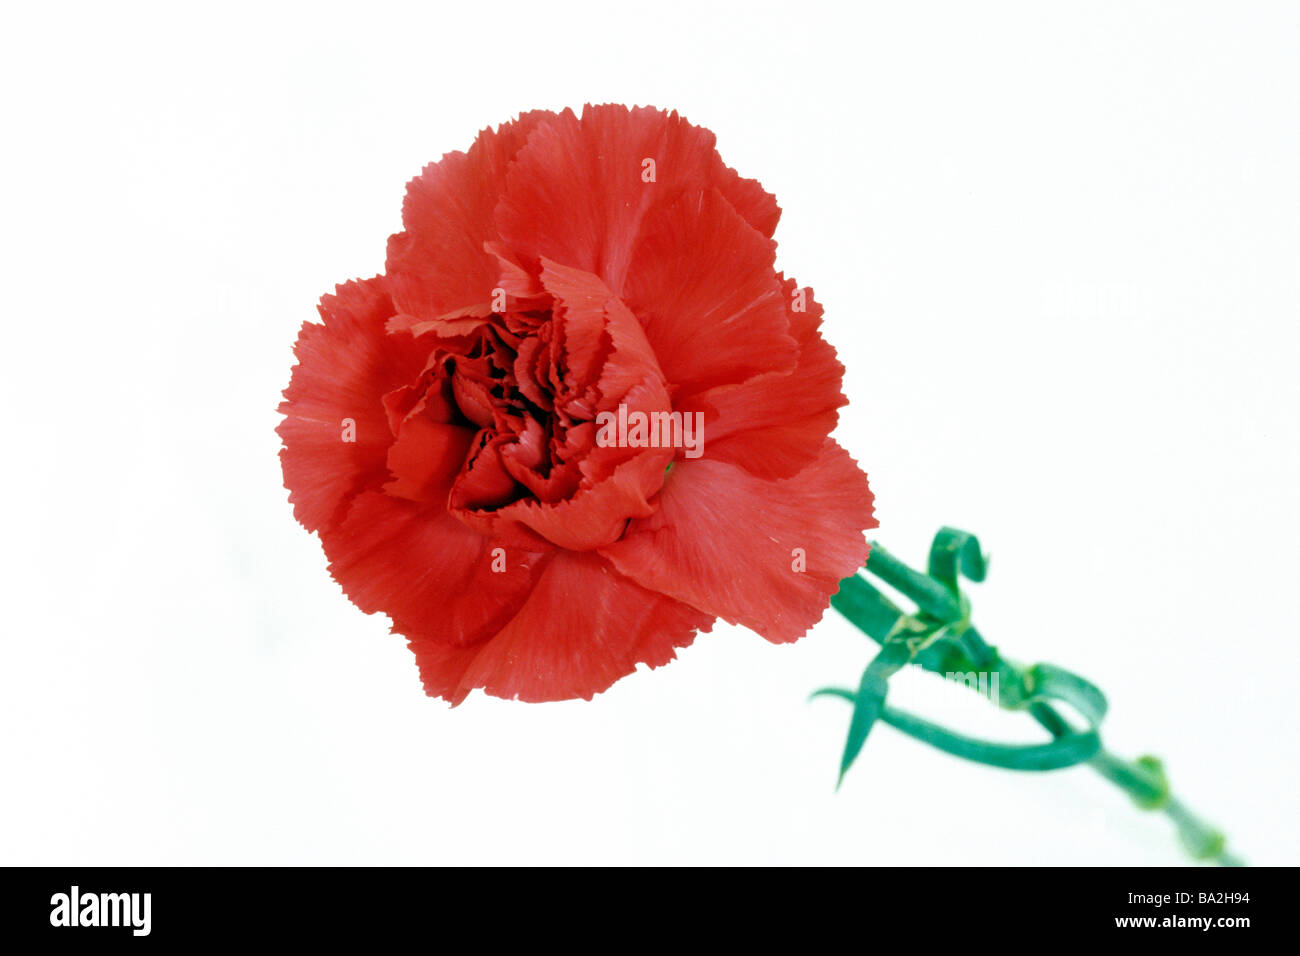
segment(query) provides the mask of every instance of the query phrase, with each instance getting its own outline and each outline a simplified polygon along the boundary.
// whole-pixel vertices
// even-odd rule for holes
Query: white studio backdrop
[[[0,47],[5,147],[0,159],[0,258],[5,272],[3,532],[0,536],[0,864],[585,863],[1179,864],[1172,830],[1085,769],[1030,776],[964,764],[879,727],[838,795],[833,786],[849,710],[840,701],[805,702],[814,687],[854,683],[873,646],[832,613],[801,643],[783,648],[722,625],[665,669],[633,675],[593,701],[528,707],[475,695],[457,710],[423,697],[411,655],[382,618],[361,615],[328,577],[318,543],[294,523],[279,476],[276,410],[298,328],[334,283],[380,271],[406,183],[426,163],[522,110],[614,101],[674,108],[717,133],[723,159],[774,192],[784,208],[777,265],[815,289],[848,375],[838,439],[865,465],[877,497],[880,541],[917,562],[941,523],[975,530],[993,556],[988,582],[972,589],[977,624],[1010,657],[1056,662],[1096,681],[1112,699],[1104,737],[1118,753],[1162,755],[1178,792],[1254,863],[1297,863],[1296,772],[1297,382],[1300,239],[1300,6],[1256,3],[656,4],[279,4],[30,6],[5,12]],[[1033,724],[923,676],[904,676],[898,701],[970,731],[1031,740]]]

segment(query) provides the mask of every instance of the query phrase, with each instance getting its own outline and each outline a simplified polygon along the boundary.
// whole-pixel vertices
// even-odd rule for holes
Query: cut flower
[[[283,474],[298,521],[320,536],[334,577],[362,611],[386,613],[414,651],[426,692],[458,704],[472,689],[527,702],[590,697],[643,664],[658,667],[721,617],[779,643],[797,640],[820,618],[840,580],[860,568],[868,555],[863,530],[875,526],[866,476],[829,436],[842,404],[842,367],[819,331],[822,311],[810,292],[776,271],[774,232],[780,212],[772,196],[722,163],[710,132],[662,110],[607,105],[571,112],[532,112],[479,136],[467,153],[449,153],[408,184],[401,232],[390,238],[384,275],[342,285],[321,300],[321,323],[305,323],[295,348],[298,361],[280,407]],[[655,422],[655,440],[630,438],[626,422]],[[688,443],[683,422],[700,432]],[[624,429],[605,428],[618,415]]]

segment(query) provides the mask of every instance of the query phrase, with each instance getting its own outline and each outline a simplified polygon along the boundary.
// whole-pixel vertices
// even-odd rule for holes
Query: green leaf
[[[857,694],[853,696],[854,709],[841,762],[837,787],[841,785],[846,773],[861,752],[871,728],[881,714],[888,685],[877,666],[878,659],[864,671]]]
[[[984,581],[987,571],[987,561],[981,551],[977,537],[968,532],[945,526],[935,535],[930,552],[928,567],[930,577],[940,582],[954,594],[959,593],[959,574],[977,583]]]
[[[811,697],[836,697],[854,704],[855,708],[840,770],[839,783],[861,751],[871,727],[879,720],[919,740],[960,758],[1005,769],[1029,771],[1047,771],[1065,768],[1089,761],[1100,751],[1101,742],[1097,731],[1072,732],[1042,744],[1009,744],[978,739],[952,731],[928,720],[885,705],[883,687],[869,682],[870,667],[858,693],[842,688],[829,687],[818,690]]]
[[[846,700],[851,703],[856,702],[856,696],[854,692],[845,688],[828,687],[815,690],[809,697],[809,701],[822,697],[833,697]]]
[[[916,603],[917,607],[925,614],[942,623],[952,623],[962,620],[965,615],[960,598],[937,581],[909,567],[877,543],[872,541],[865,570],[875,575]]]
[[[886,706],[880,715],[882,721],[917,739],[955,756],[1000,768],[1029,771],[1045,771],[1065,768],[1088,761],[1100,750],[1101,742],[1095,729],[1063,736],[1042,744],[1008,744],[982,740],[957,733],[927,720]]]
[[[1048,664],[1035,664],[1023,673],[1022,682],[1026,695],[1024,704],[1057,701],[1066,703],[1078,710],[1094,728],[1100,725],[1107,712],[1108,704],[1104,693],[1089,681],[1067,670]]]

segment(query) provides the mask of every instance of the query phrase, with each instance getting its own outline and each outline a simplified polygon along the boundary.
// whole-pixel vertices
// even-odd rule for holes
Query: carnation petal
[[[388,451],[387,461],[389,470],[395,478],[383,487],[386,493],[409,500],[427,502],[444,508],[453,482],[463,467],[476,433],[474,429],[436,421],[424,414],[417,414],[404,419],[397,439]]]
[[[535,129],[510,170],[496,217],[502,238],[525,268],[536,273],[542,257],[599,275],[616,295],[620,294],[643,218],[654,204],[674,202],[684,191],[697,192],[713,186],[714,177],[723,175],[711,132],[688,123],[678,115],[650,107],[585,106],[581,120],[569,109]]]
[[[774,196],[765,190],[757,180],[742,177],[734,170],[723,165],[719,158],[718,164],[721,168],[715,178],[715,185],[727,200],[750,225],[765,237],[770,238],[774,235],[781,215],[781,210]]]
[[[734,465],[707,459],[676,463],[661,493],[658,513],[631,523],[621,541],[599,550],[621,572],[646,587],[753,630],[774,643],[797,640],[821,617],[840,581],[864,565],[868,549],[862,531],[875,525],[866,477],[850,456],[832,440],[827,439],[820,455],[807,469],[789,480],[764,480]]]
[[[709,415],[708,458],[738,464],[761,478],[787,478],[799,472],[820,455],[824,439],[838,423],[838,409],[848,402],[841,390],[844,369],[831,346],[820,335],[823,307],[813,299],[812,289],[799,289],[793,279],[782,278],[783,297],[799,351],[798,364],[791,373],[765,372],[742,383],[713,388],[684,403],[686,410],[703,410]]]
[[[789,308],[774,270],[775,244],[751,227],[716,190],[684,195],[674,203],[660,204],[647,214],[621,297],[641,321],[677,400],[708,387],[742,382],[762,372],[791,372],[797,360],[797,346],[790,334]]]
[[[319,310],[324,324],[305,322],[294,349],[298,360],[278,411],[286,417],[276,429],[284,444],[280,454],[285,485],[290,490],[296,518],[309,530],[316,531],[335,523],[355,494],[388,480],[386,456],[393,437],[381,396],[421,374],[428,349],[417,345],[409,334],[385,335],[385,322],[393,313],[393,306],[378,278],[339,285],[334,295],[323,296]]]
[[[471,688],[482,688],[493,696],[536,702],[591,697],[633,671],[640,662],[655,668],[675,658],[675,649],[690,644],[698,630],[710,630],[712,618],[665,595],[648,590],[617,572],[593,552],[556,552],[547,562],[526,602],[496,636],[486,642],[464,669],[455,696],[463,697]],[[446,686],[446,672],[466,664],[464,656],[449,656],[440,650],[420,662],[427,686]],[[415,640],[411,646],[420,660],[425,645]]]
[[[450,499],[460,518],[481,531],[523,547],[590,550],[618,539],[629,518],[649,516],[654,510],[653,499],[663,482],[665,469],[674,456],[673,448],[584,445],[580,483],[565,500],[552,502],[528,496],[488,509],[473,507],[468,478],[457,484]],[[596,275],[542,259],[542,280],[555,299],[555,326],[568,375],[559,385],[581,391],[586,379],[598,374],[599,410],[613,414],[620,405],[627,412],[669,411],[669,399],[661,370],[637,320]],[[530,456],[502,448],[507,473]],[[515,441],[527,442],[532,437],[527,429]],[[535,490],[535,481],[524,482]]]
[[[407,325],[441,319],[456,320],[459,331],[472,327],[471,317],[489,316],[502,262],[483,247],[498,238],[493,213],[505,184],[507,172],[532,130],[555,115],[548,111],[532,111],[494,130],[485,128],[467,152],[452,152],[428,166],[409,183],[403,207],[404,231],[389,238],[387,272],[393,298]]]
[[[537,554],[507,547],[468,528],[441,507],[427,505],[372,491],[359,496],[340,525],[322,532],[321,538],[334,578],[362,612],[384,612],[392,618],[394,630],[406,635],[418,634],[441,643],[461,646],[482,641],[496,632],[522,606],[534,578]]]

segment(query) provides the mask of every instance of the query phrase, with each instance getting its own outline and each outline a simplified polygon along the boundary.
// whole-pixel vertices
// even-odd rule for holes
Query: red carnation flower
[[[593,696],[641,664],[662,665],[719,617],[780,643],[795,640],[820,618],[839,582],[866,560],[865,529],[874,525],[866,476],[828,434],[836,424],[843,368],[819,332],[821,306],[774,268],[775,198],[722,163],[710,132],[656,109],[601,106],[574,113],[534,112],[480,135],[467,153],[450,152],[409,184],[403,208],[404,231],[390,238],[385,275],[340,286],[321,300],[322,324],[305,323],[295,348],[298,361],[281,407],[282,469],[298,521],[321,536],[332,574],[362,611],[386,613],[414,651],[426,692],[458,704],[472,688],[529,702]]]

